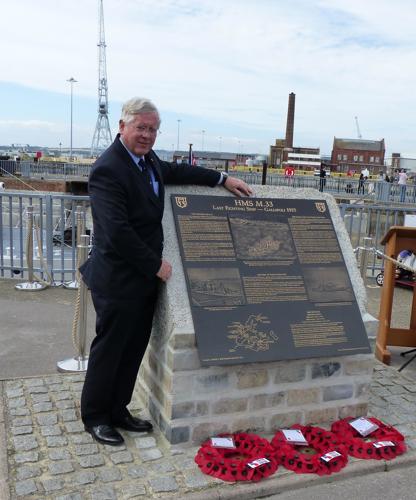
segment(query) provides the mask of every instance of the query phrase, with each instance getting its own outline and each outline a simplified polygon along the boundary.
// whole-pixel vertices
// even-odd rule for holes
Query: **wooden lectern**
[[[386,346],[395,346],[416,347],[416,287],[413,288],[413,295],[412,306],[410,314],[410,325],[408,329],[394,328],[390,328],[391,322],[392,310],[396,268],[395,264],[389,260],[385,260],[384,271],[384,280],[381,292],[381,296],[379,318],[379,325],[376,344],[375,354],[378,359],[386,364],[390,364],[391,354]],[[397,226],[392,226],[380,243],[385,246],[385,254],[390,257],[396,259],[399,253],[403,250],[409,250],[416,254],[416,228]]]

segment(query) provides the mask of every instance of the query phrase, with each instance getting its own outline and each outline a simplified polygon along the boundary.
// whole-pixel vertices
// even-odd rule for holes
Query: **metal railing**
[[[59,194],[44,194],[28,192],[17,192],[7,191],[0,193],[0,277],[16,277],[24,279],[28,278],[28,273],[25,243],[28,237],[28,230],[26,222],[26,215],[27,207],[32,206],[37,229],[33,235],[33,269],[41,278],[45,280],[45,270],[41,264],[42,257],[54,282],[62,282],[76,280],[76,244],[77,234],[76,211],[81,211],[85,220],[84,226],[87,232],[92,230],[92,224],[89,212],[89,198],[85,196],[78,196]]]
[[[59,163],[40,162],[36,163],[28,161],[24,161],[16,162],[8,160],[0,160],[0,174],[4,176],[12,175],[26,178],[61,179],[65,179],[69,177],[74,178],[88,178],[91,168],[91,164]]]
[[[45,274],[40,261],[41,251],[48,271],[55,282],[76,280],[77,211],[83,213],[84,221],[83,225],[87,233],[93,230],[88,197],[59,194],[45,194],[29,192],[0,191],[0,277],[18,277],[24,279],[28,278],[25,250],[27,237],[26,210],[28,206],[33,206],[33,213],[39,229],[33,239],[34,243],[33,270],[43,278]],[[380,241],[392,225],[403,225],[406,213],[416,215],[416,207],[409,207],[378,204],[352,204],[340,203],[339,208],[352,244],[353,248],[363,246],[363,238],[371,237],[375,247],[382,250]],[[372,275],[382,269],[384,262],[374,255],[368,260],[368,269]]]
[[[379,202],[408,203],[416,203],[416,186],[409,184],[405,186],[389,183],[379,179],[370,179],[361,184],[357,178],[329,176],[325,179],[323,191],[335,195],[344,195],[348,197],[357,196],[369,198]],[[0,160],[0,174],[5,176],[10,175],[21,176],[25,178],[46,179],[88,178],[91,168],[91,164],[58,163],[20,161],[20,162]],[[299,188],[311,188],[320,190],[320,177],[311,175],[296,175],[290,178],[269,169],[266,178],[266,185],[285,186]],[[262,184],[262,168],[253,167],[253,172],[230,171],[232,175],[240,178],[251,184]]]

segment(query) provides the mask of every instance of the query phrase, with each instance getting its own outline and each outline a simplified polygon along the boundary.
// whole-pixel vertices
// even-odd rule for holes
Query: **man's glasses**
[[[158,129],[153,127],[143,126],[137,126],[136,129],[138,132],[143,133],[148,133],[151,135],[155,135],[158,133]]]

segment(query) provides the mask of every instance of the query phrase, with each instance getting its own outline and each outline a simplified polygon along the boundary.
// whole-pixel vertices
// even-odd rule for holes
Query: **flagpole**
[[[193,164],[193,158],[192,145],[194,144],[190,143],[189,144],[189,150],[188,159],[188,163],[191,167]]]

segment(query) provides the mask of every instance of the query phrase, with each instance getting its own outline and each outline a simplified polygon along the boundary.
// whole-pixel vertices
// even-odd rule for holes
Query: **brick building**
[[[373,140],[334,138],[333,148],[331,158],[331,165],[332,169],[341,172],[355,171],[360,172],[365,168],[369,169],[370,174],[377,174],[385,171],[384,158],[385,160],[385,147],[384,138],[379,141]]]

